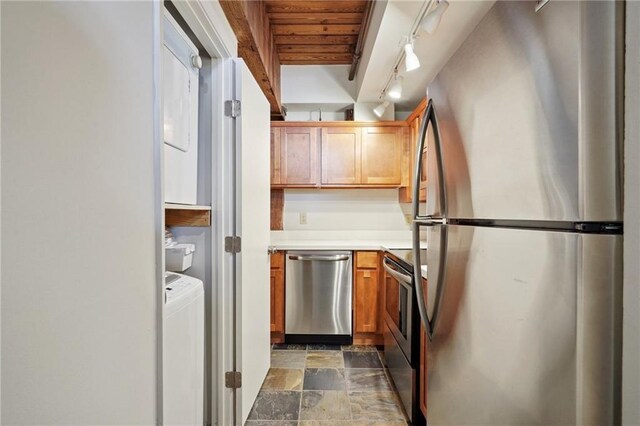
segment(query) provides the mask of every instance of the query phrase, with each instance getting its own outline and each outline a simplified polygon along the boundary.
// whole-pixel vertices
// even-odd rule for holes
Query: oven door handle
[[[383,266],[387,273],[398,280],[402,284],[410,288],[412,281],[412,276],[401,272],[393,268],[392,265],[386,257],[383,261]],[[405,285],[409,283],[409,286]]]

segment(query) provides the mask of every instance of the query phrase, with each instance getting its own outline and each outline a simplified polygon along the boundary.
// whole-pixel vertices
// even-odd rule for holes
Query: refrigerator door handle
[[[432,99],[430,99],[423,115],[419,133],[420,136],[416,152],[415,165],[415,169],[413,185],[413,197],[412,202],[413,218],[420,220],[428,219],[429,217],[420,216],[419,212],[420,178],[423,166],[422,161],[422,153],[425,147],[427,135],[427,130],[430,123],[432,124],[434,136],[434,152],[437,168],[439,183],[438,188],[441,210],[441,216],[446,220],[448,213],[447,193],[445,183],[445,168],[443,158],[439,125]]]
[[[448,241],[448,228],[445,224],[434,222],[421,225],[420,221],[414,221],[413,226],[413,241],[414,277],[418,309],[420,316],[422,322],[429,340],[433,339],[443,296],[446,272]],[[442,232],[440,236],[440,253],[438,269],[435,285],[436,287],[434,309],[433,308],[432,318],[429,318],[425,301],[424,289],[422,283],[422,266],[420,256],[420,226],[442,226]]]

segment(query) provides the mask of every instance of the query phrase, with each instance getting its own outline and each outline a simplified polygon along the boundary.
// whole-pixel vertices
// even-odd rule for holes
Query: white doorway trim
[[[232,78],[229,63],[237,54],[237,41],[233,32],[226,19],[221,7],[217,1],[176,1],[172,3],[211,58],[210,74],[206,77],[211,83],[211,164],[212,192],[211,249],[212,287],[210,303],[211,307],[211,337],[208,351],[210,355],[211,371],[210,380],[212,392],[207,396],[211,414],[210,424],[228,425],[232,423],[233,413],[233,391],[224,387],[224,372],[233,370],[233,361],[234,355],[232,326],[233,322],[233,267],[230,257],[224,252],[224,237],[231,234],[233,221],[232,190],[230,186],[230,179],[232,168],[229,158],[233,141],[232,122],[224,114],[224,101],[232,98]]]

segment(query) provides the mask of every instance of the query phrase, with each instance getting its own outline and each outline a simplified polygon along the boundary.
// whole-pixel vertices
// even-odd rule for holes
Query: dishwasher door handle
[[[349,260],[350,256],[346,255],[322,256],[318,256],[314,255],[310,256],[290,255],[289,258],[290,260],[309,261],[325,261],[329,262],[340,261],[344,261]]]

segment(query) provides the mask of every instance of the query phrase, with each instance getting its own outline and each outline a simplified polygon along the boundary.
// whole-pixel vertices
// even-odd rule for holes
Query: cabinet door
[[[363,129],[362,142],[362,183],[366,185],[379,185],[400,186],[402,178],[401,173],[402,142],[401,129],[394,127],[371,127]]]
[[[322,129],[322,140],[321,145],[322,151],[321,166],[321,180],[322,184],[333,185],[351,185],[360,183],[361,179],[361,129],[357,128],[336,128],[331,127]]]
[[[281,129],[272,127],[271,130],[270,143],[271,141],[271,185],[277,185],[281,184]]]
[[[378,271],[370,269],[356,269],[355,286],[355,327],[354,331],[357,333],[375,333],[379,331],[379,320],[378,297],[379,293],[378,284]]]
[[[271,269],[270,274],[271,307],[271,324],[270,328],[272,333],[284,333],[284,277],[283,270],[279,269]]]
[[[292,128],[281,128],[281,184],[286,185],[313,186],[318,185],[318,128],[306,127]]]
[[[277,252],[271,255],[270,260],[270,323],[271,337],[272,343],[283,343],[285,321],[284,323],[285,311],[285,292],[284,259],[284,253]]]

